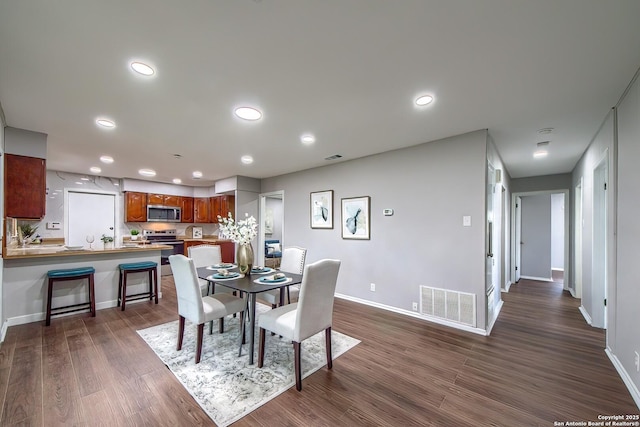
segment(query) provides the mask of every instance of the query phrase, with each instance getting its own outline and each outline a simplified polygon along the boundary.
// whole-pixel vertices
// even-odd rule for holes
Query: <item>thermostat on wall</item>
[[[383,215],[386,216],[392,216],[394,212],[393,209],[383,209]]]
[[[61,229],[61,225],[60,222],[47,222],[46,225],[46,229],[51,230],[59,230]]]

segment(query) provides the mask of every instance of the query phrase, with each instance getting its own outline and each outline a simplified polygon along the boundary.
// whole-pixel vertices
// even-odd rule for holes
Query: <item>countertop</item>
[[[156,251],[164,249],[171,249],[171,246],[159,244],[140,244],[136,246],[119,247],[112,249],[104,249],[101,247],[91,249],[71,250],[62,245],[51,245],[46,244],[42,245],[30,245],[25,248],[20,247],[12,248],[7,247],[6,250],[5,260],[12,259],[34,258],[45,257],[85,256],[104,254],[111,254],[135,252]]]

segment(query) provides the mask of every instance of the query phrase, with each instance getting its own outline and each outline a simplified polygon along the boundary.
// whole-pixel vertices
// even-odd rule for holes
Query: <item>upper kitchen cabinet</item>
[[[231,195],[225,195],[221,196],[212,197],[210,202],[211,210],[211,222],[218,223],[218,215],[222,217],[227,217],[230,212],[235,219],[235,196]]]
[[[157,194],[148,194],[147,199],[147,205],[157,205],[177,207],[181,206],[181,196],[177,196]]]
[[[5,154],[5,188],[4,192],[5,196],[5,216],[14,218],[33,219],[41,219],[45,216],[46,196],[46,163],[44,159],[10,154]]]
[[[125,192],[125,222],[147,222],[147,193],[133,192]]]
[[[210,219],[210,201],[208,197],[202,197],[193,199],[194,205],[194,214],[193,223],[207,223],[211,222]]]
[[[183,196],[181,199],[181,205],[182,215],[181,222],[186,223],[194,223],[194,197],[187,197]]]

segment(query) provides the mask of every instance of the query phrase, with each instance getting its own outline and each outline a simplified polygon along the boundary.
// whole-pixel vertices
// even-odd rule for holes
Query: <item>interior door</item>
[[[87,241],[87,236],[94,236],[94,241],[91,245],[94,248],[100,248],[102,245],[100,238],[103,234],[112,236],[116,239],[116,217],[117,213],[116,206],[116,193],[104,193],[84,192],[73,190],[66,190],[65,205],[65,218],[66,244],[72,246],[83,246],[88,249],[90,245]]]
[[[515,197],[514,218],[514,249],[515,253],[514,262],[514,279],[515,283],[519,282],[521,274],[521,249],[522,242],[521,231],[522,215],[521,211],[522,201],[520,196]]]
[[[592,326],[606,329],[606,306],[605,304],[607,284],[607,211],[606,200],[608,165],[608,158],[606,155],[598,164],[594,171],[593,194],[593,241],[592,264]]]

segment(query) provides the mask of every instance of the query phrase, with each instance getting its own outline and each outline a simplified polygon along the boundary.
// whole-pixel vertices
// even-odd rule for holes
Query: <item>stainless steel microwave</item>
[[[147,222],[181,222],[181,208],[179,207],[168,206],[154,205],[147,205]]]

